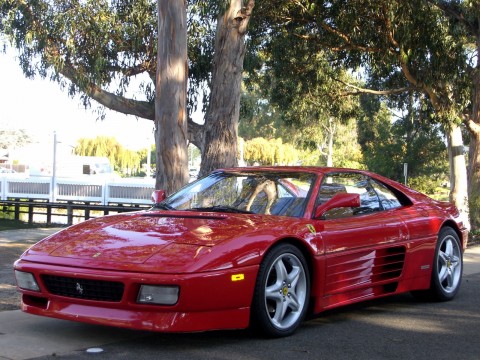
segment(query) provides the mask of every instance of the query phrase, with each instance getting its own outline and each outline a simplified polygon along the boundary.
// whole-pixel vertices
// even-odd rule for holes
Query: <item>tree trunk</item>
[[[326,127],[326,129],[328,136],[327,163],[327,167],[333,167],[333,146],[336,129],[336,125],[331,117],[328,120],[328,127]]]
[[[242,8],[243,0],[230,0],[230,5],[226,12],[218,18],[217,25],[212,75],[212,83],[209,103],[205,117],[204,134],[204,146],[202,150],[202,159],[200,171],[200,176],[204,175],[213,170],[220,167],[233,167],[237,165],[237,141],[240,97],[245,49],[245,36],[247,27],[254,4],[254,0],[249,0],[246,6]]]
[[[469,170],[469,197],[471,221],[472,229],[480,229],[480,62],[476,68],[472,77],[473,83],[472,106],[472,113],[467,125],[470,132]],[[480,51],[480,37],[478,40],[478,51]]]
[[[188,69],[187,58],[187,36],[186,5],[185,0],[157,0],[158,10],[158,39],[156,85],[155,112],[156,172],[156,188],[166,190],[168,194],[177,190],[188,182],[187,120],[186,103]]]
[[[333,133],[329,133],[328,136],[328,144],[327,161],[327,167],[333,167]]]
[[[462,136],[461,129],[458,125],[452,124],[450,129],[447,134],[450,168],[450,180],[451,184],[450,201],[456,205],[463,217],[466,226],[470,229],[469,216],[468,188],[467,179],[466,163],[464,153],[464,146]]]

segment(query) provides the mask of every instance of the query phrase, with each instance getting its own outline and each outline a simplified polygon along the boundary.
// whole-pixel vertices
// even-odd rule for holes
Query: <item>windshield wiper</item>
[[[204,207],[195,207],[190,209],[190,210],[195,211],[202,211],[221,212],[239,213],[248,214],[254,214],[254,212],[240,209],[234,207],[223,205],[214,205],[216,206]]]
[[[153,208],[155,209],[168,210],[176,210],[175,208],[167,204],[161,203],[156,203],[158,204],[154,204]]]

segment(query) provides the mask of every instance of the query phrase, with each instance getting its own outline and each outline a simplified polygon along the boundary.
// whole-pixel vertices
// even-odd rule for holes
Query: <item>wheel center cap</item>
[[[283,296],[287,296],[289,292],[288,288],[289,287],[285,286],[282,288],[282,292]]]

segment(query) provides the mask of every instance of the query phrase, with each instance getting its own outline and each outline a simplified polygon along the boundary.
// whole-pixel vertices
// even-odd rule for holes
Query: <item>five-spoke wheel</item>
[[[440,300],[450,300],[455,295],[459,288],[461,280],[463,263],[462,262],[462,249],[457,234],[451,229],[447,228],[448,231],[442,231],[440,234],[436,252],[436,266],[434,266],[434,274],[440,296]]]
[[[281,244],[270,251],[265,257],[259,270],[252,307],[252,321],[255,326],[266,335],[278,337],[292,334],[303,320],[307,309],[310,290],[310,279],[307,265],[304,256],[298,248],[289,244]]]

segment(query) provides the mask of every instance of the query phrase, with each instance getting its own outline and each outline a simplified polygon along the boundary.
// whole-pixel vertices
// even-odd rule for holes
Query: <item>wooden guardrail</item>
[[[84,201],[72,201],[54,202],[44,199],[22,199],[16,198],[14,199],[0,200],[0,218],[12,218],[16,220],[22,220],[22,214],[27,214],[28,223],[32,223],[37,222],[44,223],[48,226],[58,222],[52,221],[58,217],[67,220],[58,223],[70,225],[76,222],[113,213],[118,213],[142,210],[150,208],[152,205],[142,204],[110,204],[106,205]],[[36,221],[42,217],[45,221]]]

